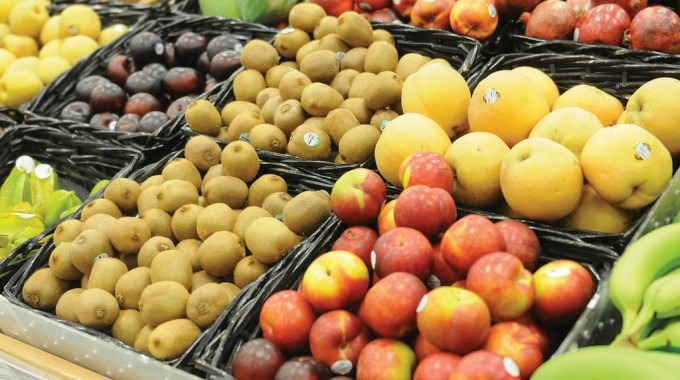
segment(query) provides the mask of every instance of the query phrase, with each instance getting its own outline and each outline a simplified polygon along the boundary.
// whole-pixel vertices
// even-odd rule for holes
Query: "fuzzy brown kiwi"
[[[341,70],[354,70],[358,72],[364,72],[364,65],[367,48],[365,47],[354,47],[347,52],[342,58],[341,63]]]
[[[188,105],[185,111],[185,119],[189,128],[198,133],[216,137],[222,125],[220,113],[214,105],[205,99],[197,99]]]
[[[152,185],[142,190],[138,198],[137,203],[137,208],[140,215],[144,214],[146,211],[158,207],[158,196],[160,189],[160,185]]]
[[[182,251],[185,255],[189,257],[192,267],[194,273],[198,271],[202,270],[200,263],[198,259],[198,249],[202,243],[202,241],[197,239],[185,239],[185,240],[178,242],[175,249]]]
[[[192,286],[191,291],[192,293],[201,286],[210,283],[214,283],[218,284],[220,281],[219,277],[212,276],[203,270],[195,272],[192,276]]]
[[[232,274],[235,267],[239,260],[245,256],[245,249],[244,244],[240,238],[234,233],[229,231],[217,231],[207,238],[198,249],[198,255],[201,266],[208,274],[217,277],[224,277]]]
[[[113,295],[115,290],[116,283],[122,275],[128,272],[128,266],[121,260],[114,257],[105,257],[95,260],[92,269],[88,278],[87,289],[98,288],[107,291]]]
[[[273,124],[274,120],[274,116],[277,108],[285,100],[280,96],[273,96],[272,98],[268,99],[266,103],[264,104],[262,109],[261,114],[265,121],[265,123]]]
[[[184,157],[189,161],[201,172],[206,172],[211,167],[220,163],[221,148],[217,142],[207,136],[197,135],[190,138],[185,145]]]
[[[254,102],[233,100],[223,106],[220,115],[221,113],[222,125],[228,126],[235,117],[242,112],[248,111],[255,112],[260,112],[260,108]]]
[[[366,91],[363,97],[365,103],[367,107],[373,110],[377,110],[387,108],[401,99],[401,92],[403,83],[397,74],[391,71],[383,71],[370,80]]]
[[[228,292],[229,294],[230,300],[232,300],[237,296],[241,289],[241,288],[236,285],[232,282],[226,281],[224,281],[219,283],[219,285],[224,287]]]
[[[248,185],[240,178],[232,176],[218,176],[211,179],[206,185],[206,190],[204,196],[206,204],[207,205],[218,203],[224,203],[233,209],[238,209],[245,205],[248,191]]]
[[[111,327],[111,335],[125,344],[132,347],[139,332],[144,326],[139,310],[126,309],[128,310],[120,310],[118,316]]]
[[[345,53],[351,49],[352,47],[343,40],[340,37],[337,33],[329,33],[321,38],[320,41],[319,48],[323,50],[327,50],[331,51],[335,53]]]
[[[175,158],[165,165],[162,170],[162,174],[164,182],[173,179],[178,179],[190,182],[195,186],[197,190],[200,188],[202,178],[199,170],[193,163],[193,162],[185,158]]]
[[[225,203],[220,202],[218,203],[213,203],[205,207],[198,215],[196,221],[196,230],[199,239],[204,240],[217,231],[232,231],[236,219],[236,215],[232,208]]]
[[[241,288],[246,286],[255,281],[267,271],[270,267],[267,265],[258,261],[254,256],[250,255],[243,258],[237,265],[234,271],[234,283]]]
[[[155,258],[158,253],[168,250],[177,248],[174,243],[171,239],[163,236],[153,236],[144,243],[140,249],[137,255],[137,260],[138,266],[142,266],[149,267],[153,258]]]
[[[281,64],[279,65],[284,66],[294,70],[298,70],[298,66],[296,61],[283,61],[279,63]]]
[[[244,45],[240,54],[240,62],[244,68],[254,70],[262,74],[266,73],[267,70],[278,64],[279,59],[279,55],[275,47],[263,40],[259,39],[252,39]]]
[[[162,210],[157,208],[147,210],[139,217],[149,226],[151,233],[151,237],[157,236],[164,237],[171,240],[175,238],[174,237],[171,227],[171,222],[172,216],[166,212]]]
[[[279,83],[279,92],[282,100],[296,99],[297,100],[301,99],[302,90],[313,82],[307,75],[300,71],[294,70],[287,73],[282,77]]]
[[[293,69],[287,65],[282,63],[273,67],[269,69],[265,75],[265,80],[267,88],[271,88],[278,89],[280,81],[282,77]],[[262,106],[260,104],[260,109]]]
[[[138,265],[137,261],[138,261],[137,255],[125,255],[117,253],[114,257],[121,260],[127,266],[128,270],[132,269],[137,267]]]
[[[141,190],[140,184],[132,179],[120,177],[112,180],[105,189],[103,194],[104,198],[108,199],[114,202],[122,212],[129,215],[137,212],[137,198]]]
[[[286,192],[277,192],[269,195],[265,198],[261,207],[270,213],[271,217],[278,217],[282,212],[283,208],[287,202],[291,200],[292,196]],[[280,218],[282,218],[281,214]]]
[[[227,142],[227,133],[228,127],[224,126],[220,129],[220,133],[216,136],[216,139]]]
[[[70,259],[70,242],[62,242],[55,244],[55,247],[51,253],[48,261],[48,265],[54,276],[64,280],[77,280],[81,278],[83,274],[73,265]]]
[[[196,324],[190,320],[185,318],[180,318],[168,321],[156,327],[150,334],[148,340],[148,348],[152,356],[160,360],[167,360],[176,359],[186,352],[201,333],[201,329]]]
[[[404,81],[412,74],[416,72],[418,69],[431,60],[431,58],[426,56],[419,53],[408,53],[400,57],[395,70],[396,74]]]
[[[282,131],[283,131],[286,136],[290,136],[293,130],[303,123],[307,117],[307,113],[303,108],[302,104],[299,100],[293,99],[289,99],[282,102],[277,108],[273,117],[273,124]]]
[[[354,79],[359,73],[359,72],[353,69],[344,69],[339,72],[333,79],[330,84],[330,86],[341,94],[345,98],[347,98],[351,84]]]
[[[300,29],[292,27],[286,27],[279,31],[274,38],[274,47],[280,56],[286,58],[295,58],[296,53],[300,48],[311,40],[310,34]]]
[[[63,221],[57,225],[53,234],[53,241],[55,245],[59,243],[72,241],[82,231],[83,223],[85,223],[80,220],[76,219],[69,219]]]
[[[329,159],[331,152],[331,141],[330,137],[323,129],[313,126],[304,124],[294,130],[291,136],[287,149],[287,153],[298,157],[315,160],[325,160]]]
[[[364,69],[367,72],[371,72],[377,74],[383,71],[395,71],[399,59],[397,50],[395,46],[385,41],[376,41],[369,46],[365,56]]]
[[[306,119],[305,120],[302,124],[311,125],[320,128],[324,129],[323,128],[326,118],[325,116],[313,116]]]
[[[344,100],[340,107],[346,109],[350,110],[361,124],[369,124],[370,120],[374,113],[374,111],[367,107],[363,99],[364,98],[349,98]]]
[[[178,318],[184,318],[186,315],[186,306],[189,296],[189,291],[181,284],[175,281],[160,281],[158,282],[153,282],[144,288],[140,296],[138,304],[142,319],[146,324],[154,327],[166,321]]]
[[[144,220],[136,217],[121,217],[113,221],[107,233],[107,235],[114,249],[121,254],[137,254],[145,242],[151,238],[151,230]]]
[[[188,204],[198,204],[198,187],[191,182],[180,179],[170,179],[163,182],[159,187],[157,195],[157,207],[166,212],[172,214],[183,205]]]
[[[376,111],[374,115],[371,118],[369,124],[382,131],[387,124],[387,123],[392,120],[399,116],[399,114],[393,110],[389,109],[381,110]]]
[[[235,117],[232,121],[228,127],[226,137],[228,141],[236,141],[240,139],[245,138],[249,135],[250,131],[255,125],[260,124],[265,122],[263,117],[259,113],[251,112],[243,112]]]
[[[343,96],[337,91],[328,85],[323,83],[316,82],[309,85],[303,90],[300,101],[305,111],[312,116],[326,116],[330,111],[339,107],[344,100]]]
[[[339,153],[345,163],[354,164],[364,162],[374,155],[375,146],[381,134],[379,130],[372,126],[367,124],[362,124],[350,130],[340,139],[339,146]]]
[[[144,325],[144,326],[137,335],[135,339],[134,345],[133,347],[137,350],[144,353],[150,354],[148,342],[150,334],[156,328],[149,325]]]
[[[248,192],[247,206],[256,206],[261,207],[264,200],[269,194],[276,192],[288,192],[288,186],[285,179],[279,175],[270,173],[268,173],[260,176],[250,184]]]
[[[326,35],[332,33],[336,32],[338,20],[336,16],[328,15],[319,20],[319,21],[315,27],[313,33],[313,39],[319,40]]]
[[[222,151],[221,160],[223,171],[223,175],[228,176],[235,176],[247,183],[251,182],[258,174],[260,167],[259,157],[254,147],[248,143],[241,141],[233,141],[226,145]]]
[[[114,253],[113,247],[110,242],[107,234],[95,229],[89,229],[81,232],[71,243],[69,249],[69,256],[73,265],[84,274],[90,274],[94,260],[100,255],[104,256],[113,257]]]
[[[130,270],[121,276],[116,283],[114,289],[114,295],[121,309],[138,309],[139,299],[144,288],[151,284],[149,267],[145,266],[140,266]]]
[[[250,144],[257,148],[267,151],[281,153],[285,153],[287,142],[287,138],[284,132],[273,124],[267,123],[263,123],[253,127],[250,132],[249,139]]]
[[[249,250],[257,261],[264,264],[274,264],[281,260],[288,252],[301,241],[297,234],[290,230],[288,226],[274,217],[269,216],[254,220],[248,227],[245,232],[245,243]],[[236,285],[241,287],[238,282],[234,278]]]
[[[76,314],[80,324],[87,327],[102,330],[112,325],[118,316],[120,310],[117,302],[114,296],[110,293],[102,289],[96,288],[88,288],[79,295],[76,307]]]
[[[249,225],[255,220],[259,218],[271,216],[269,212],[264,209],[260,207],[255,206],[251,206],[245,208],[238,214],[234,225],[232,229],[232,232],[237,235],[238,238],[245,243],[245,232]]]
[[[50,310],[55,307],[59,299],[64,293],[70,289],[69,282],[65,280],[60,279],[52,274],[50,268],[45,267],[37,270],[30,275],[22,287],[22,298],[27,304],[35,309],[42,310]]]
[[[179,208],[172,216],[171,223],[171,227],[176,240],[180,241],[186,239],[194,239],[199,237],[196,231],[197,219],[198,215],[203,209],[203,207],[196,204],[188,204]]]
[[[332,142],[337,146],[340,140],[345,133],[352,128],[358,126],[360,123],[350,110],[343,108],[336,108],[328,113],[325,120],[324,129],[328,134]]]
[[[362,98],[367,88],[369,82],[376,74],[368,72],[360,72],[354,79],[351,84],[348,94],[348,98]]]
[[[355,11],[346,11],[338,17],[338,23],[336,31],[344,41],[353,47],[365,47],[369,46],[372,40],[372,33],[373,29],[369,21]]]
[[[259,92],[256,98],[256,104],[261,110],[267,100],[274,96],[280,96],[280,93],[277,87],[268,87]],[[261,112],[257,114],[261,114]]]
[[[288,15],[288,22],[290,26],[304,31],[309,34],[313,33],[314,29],[319,21],[327,15],[324,9],[320,5],[313,3],[298,3],[291,8]]]
[[[221,159],[221,147],[220,152],[218,156],[218,163],[210,167],[204,174],[202,178],[202,182],[200,191],[201,195],[205,193],[205,186],[208,181],[213,178],[217,176],[222,176],[222,169],[220,161]]]
[[[91,201],[84,206],[82,210],[80,220],[84,222],[91,216],[97,214],[102,213],[110,215],[115,218],[119,218],[122,216],[122,212],[114,202],[108,199],[104,198],[99,198]]]
[[[80,287],[84,289],[86,289],[87,285],[87,283],[89,276],[88,274],[83,274],[80,281]]]
[[[219,316],[226,308],[230,302],[229,294],[226,289],[215,282],[216,283],[207,283],[193,291],[190,295],[187,304],[187,318],[195,323],[201,328],[206,328],[214,323]]]
[[[80,288],[72,288],[65,292],[59,299],[55,307],[55,315],[60,318],[68,321],[78,323],[78,318],[75,311],[79,295],[86,289]]]
[[[372,36],[371,43],[373,43],[377,41],[383,41],[395,46],[395,41],[393,36],[389,31],[382,29],[374,29],[372,33]]]
[[[187,290],[191,289],[191,278],[193,274],[193,270],[189,256],[182,251],[175,249],[159,252],[151,262],[150,269],[150,276],[152,284],[161,281],[174,281],[183,285]]]
[[[313,82],[330,83],[340,70],[340,61],[337,54],[329,50],[317,50],[306,55],[300,63],[300,71],[304,74]]]
[[[256,70],[252,69],[247,69],[238,73],[237,73],[233,80],[233,93],[236,100],[241,101],[246,101],[255,104],[257,95],[262,89],[266,88],[266,82],[263,74]]]
[[[304,236],[308,236],[318,228],[331,213],[330,201],[330,197],[326,192],[307,190],[295,195],[292,200],[286,203],[283,210],[283,221],[294,233]]]
[[[162,176],[161,174],[157,174],[151,176],[144,180],[140,183],[140,191],[143,191],[150,186],[159,185],[163,182]]]

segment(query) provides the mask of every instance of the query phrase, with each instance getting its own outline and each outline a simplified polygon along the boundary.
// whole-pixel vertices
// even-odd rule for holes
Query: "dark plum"
[[[112,130],[114,130],[117,122],[119,118],[118,114],[110,112],[102,112],[93,115],[89,122],[89,124],[95,127]]]
[[[328,379],[333,375],[327,365],[319,360],[311,356],[300,356],[287,360],[278,370],[274,378],[276,380],[293,379]]]
[[[222,51],[231,50],[240,51],[243,46],[242,42],[236,37],[232,35],[226,34],[224,35],[219,35],[211,39],[208,44],[206,49],[208,56],[210,60],[218,53]]]
[[[75,88],[76,96],[77,99],[83,101],[88,102],[93,88],[98,84],[106,82],[110,82],[108,79],[100,75],[90,75],[78,81]]]
[[[163,84],[162,80],[155,77],[151,74],[142,70],[132,73],[128,78],[125,84],[125,89],[132,94],[143,92],[149,93],[157,96],[163,91]]]
[[[208,41],[206,37],[200,34],[189,31],[181,34],[176,40],[174,44],[175,46],[175,52],[177,59],[181,65],[188,66],[195,66],[198,59],[201,54],[206,51]]]
[[[117,54],[109,59],[106,69],[106,77],[113,82],[123,87],[131,73],[135,71],[131,60],[126,55],[122,54]]]
[[[168,70],[164,64],[156,62],[155,62],[145,65],[142,69],[142,71],[149,73],[149,74],[158,79],[162,80]]]
[[[240,55],[238,52],[231,50],[227,50],[219,53],[214,56],[210,63],[210,74],[218,81],[226,80],[241,64],[240,59]]]
[[[131,57],[136,67],[142,67],[151,62],[162,62],[165,54],[165,46],[161,37],[156,33],[148,31],[144,31],[134,36],[130,41],[128,48]]]
[[[207,52],[203,52],[199,57],[196,63],[196,68],[200,71],[204,73],[208,73],[210,70],[210,61],[208,57]]]
[[[119,118],[115,126],[115,131],[138,132],[139,130],[140,116],[136,114],[132,113],[126,113]]]
[[[203,87],[204,82],[204,78],[196,69],[187,67],[173,67],[168,71],[163,80],[163,85],[167,93],[175,99],[189,94],[200,93]]]
[[[176,51],[174,43],[170,42],[166,42],[168,43],[165,43],[165,51],[162,62],[164,63],[166,67],[174,67],[178,65],[178,63],[176,55]]]
[[[232,366],[232,374],[239,379],[272,379],[285,361],[285,357],[279,347],[269,340],[262,338],[258,338],[246,342],[240,347],[233,359]]]
[[[88,123],[90,119],[91,107],[87,102],[81,101],[73,101],[65,106],[62,110],[60,114],[60,119],[67,120],[75,121],[84,123]]]
[[[183,112],[186,108],[195,98],[194,96],[184,96],[177,99],[170,104],[167,109],[166,113],[169,118],[172,118]]]
[[[96,85],[92,90],[90,97],[90,105],[93,111],[98,113],[107,111],[112,112],[121,112],[123,109],[127,101],[127,95],[123,88],[109,81]]]
[[[154,132],[169,120],[167,114],[161,111],[152,111],[142,116],[139,122],[139,131],[143,132],[152,133]]]
[[[162,106],[160,102],[156,97],[151,94],[144,92],[140,92],[130,96],[124,108],[124,113],[129,114],[136,114],[140,116],[140,117],[151,111],[158,111],[162,110]]]

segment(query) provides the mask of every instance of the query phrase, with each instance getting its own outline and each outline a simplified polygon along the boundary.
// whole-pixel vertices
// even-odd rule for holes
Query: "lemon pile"
[[[49,0],[0,0],[0,106],[17,107],[32,99],[42,88],[82,58],[90,54],[100,46],[109,43],[127,31],[128,27],[123,24],[114,24],[102,29],[102,25],[99,15],[87,5],[74,4],[67,7],[59,14],[50,15],[48,10]]]

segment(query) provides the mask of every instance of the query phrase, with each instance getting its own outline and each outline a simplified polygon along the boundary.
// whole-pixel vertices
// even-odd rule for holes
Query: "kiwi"
[[[244,45],[240,54],[240,60],[241,64],[245,69],[254,70],[262,74],[266,73],[270,68],[278,64],[279,58],[279,54],[276,48],[266,41],[259,39],[252,39]]]
[[[389,31],[382,29],[374,29],[372,32],[372,36],[371,43],[374,43],[378,41],[383,41],[388,43],[394,46],[395,45],[395,41],[393,36]]]
[[[171,179],[178,179],[190,182],[199,190],[201,185],[202,180],[200,171],[193,163],[193,162],[185,158],[175,158],[165,165],[162,170],[163,182],[167,181]]]
[[[113,257],[113,248],[108,238],[107,234],[95,229],[89,229],[81,232],[71,243],[69,249],[69,256],[72,263],[76,268],[84,274],[90,274],[95,258],[101,255],[101,257]]]
[[[169,360],[178,358],[191,346],[201,333],[200,329],[195,323],[188,319],[184,318],[179,318],[165,322],[159,325],[149,334],[148,341],[148,347],[151,355],[160,360]]]
[[[161,281],[174,281],[179,283],[184,286],[188,291],[191,287],[191,278],[193,274],[193,269],[189,256],[184,252],[177,249],[172,249],[160,252],[152,259],[150,267],[150,274],[151,282],[154,283]]]
[[[132,347],[139,332],[144,326],[144,324],[141,318],[141,313],[137,310],[127,309],[125,310],[120,310],[118,316],[111,327],[111,335],[125,344]]]
[[[359,73],[359,72],[353,69],[346,69],[339,72],[333,79],[330,84],[330,86],[341,94],[345,98],[347,98],[351,84],[354,79]]]
[[[232,141],[225,146],[221,155],[221,162],[224,176],[233,176],[239,178],[247,183],[252,181],[258,174],[260,167],[259,157],[253,146],[248,143],[241,141]]]
[[[267,100],[274,96],[280,96],[280,93],[277,87],[268,87],[259,92],[256,98],[256,105],[261,108],[263,107]],[[257,114],[260,116],[261,112]]]
[[[373,28],[368,20],[358,13],[354,11],[346,11],[339,16],[336,31],[340,37],[352,47],[367,47],[371,44]]]
[[[260,108],[254,102],[233,100],[225,104],[221,111],[222,124],[228,126],[235,117],[242,112],[248,111],[255,112],[260,112]]]
[[[209,274],[216,277],[223,277],[232,274],[235,267],[239,260],[245,256],[245,248],[243,242],[235,233],[228,231],[217,231],[208,237],[201,245],[198,250],[199,261],[202,268]]]
[[[125,264],[128,269],[129,270],[138,267],[138,259],[137,255],[125,255],[118,253],[116,253],[114,257],[120,260]]]
[[[340,140],[345,133],[352,128],[360,124],[357,119],[351,111],[343,108],[336,108],[328,113],[325,120],[324,127],[324,131],[326,131],[334,144],[338,145]]]
[[[120,310],[116,298],[110,293],[102,289],[96,288],[87,288],[78,297],[78,301],[76,305],[76,314],[81,325],[88,327],[101,330],[112,325],[118,316]]]
[[[195,272],[192,276],[192,283],[191,294],[198,288],[203,285],[210,283],[219,283],[220,279],[218,277],[212,276],[203,270]]]
[[[369,124],[378,129],[383,131],[388,122],[394,119],[400,115],[393,110],[389,109],[385,109],[383,110],[379,110],[375,112],[370,121]]]
[[[95,260],[92,269],[88,278],[87,289],[98,288],[114,294],[116,284],[119,278],[124,274],[128,272],[128,268],[124,262],[119,259],[112,257],[103,257]]]
[[[119,305],[120,309],[137,309],[142,291],[149,285],[151,284],[150,275],[150,269],[146,266],[140,266],[130,270],[119,277],[114,287],[114,295]]]
[[[151,333],[156,327],[145,325],[139,332],[135,339],[134,348],[139,351],[145,353],[150,354],[148,343],[149,337]]]
[[[330,197],[325,191],[316,191],[308,190],[300,193],[293,197],[291,201],[287,202],[283,209],[283,222],[290,230],[299,235],[308,236],[318,228],[328,217],[331,213],[330,201]]]
[[[93,200],[85,205],[82,209],[81,216],[81,221],[86,221],[90,216],[101,213],[107,214],[112,216],[115,218],[119,218],[122,216],[122,212],[114,202],[108,199],[104,198],[99,198]]]
[[[162,176],[161,174],[157,174],[149,177],[141,182],[140,187],[140,191],[144,191],[146,189],[151,186],[158,185],[160,185],[163,181]]]
[[[141,192],[139,183],[131,179],[120,177],[112,180],[105,189],[103,194],[104,198],[108,199],[114,202],[123,213],[130,214],[135,213],[137,209],[137,198]]]
[[[261,114],[264,119],[266,123],[273,124],[274,120],[274,116],[277,108],[284,101],[281,96],[273,96],[272,98],[268,99],[266,103],[264,104],[262,109]]]
[[[300,101],[295,99],[289,99],[282,102],[275,111],[273,118],[273,124],[283,132],[285,136],[289,136],[293,130],[303,123],[307,115]]]
[[[331,140],[329,135],[321,128],[303,124],[294,130],[289,141],[287,149],[287,153],[302,158],[316,160],[327,160],[330,156]]]
[[[257,280],[261,276],[269,269],[269,266],[258,261],[255,257],[251,255],[243,258],[236,266],[234,270],[234,283],[241,288],[242,288]]]
[[[340,107],[351,111],[359,122],[361,124],[369,124],[370,120],[374,113],[374,111],[367,107],[365,102],[364,102],[363,98],[347,98],[340,106]]]
[[[376,41],[369,46],[365,56],[364,71],[377,74],[383,71],[395,71],[399,59],[397,50],[395,46],[385,41]]]
[[[279,55],[286,58],[295,58],[297,52],[300,48],[311,40],[310,34],[300,29],[292,27],[286,27],[278,32],[274,38],[274,46]]]
[[[279,64],[269,69],[265,75],[265,81],[267,88],[278,89],[282,77],[293,69],[287,65]],[[256,103],[261,109],[263,104],[260,104],[257,102],[258,98],[256,98]]]
[[[158,236],[167,238],[168,239],[174,239],[174,236],[172,232],[171,225],[172,216],[163,210],[157,208],[153,208],[144,212],[140,217],[148,225],[152,237]]]
[[[283,61],[279,63],[281,64],[279,65],[284,66],[294,70],[298,70],[298,66],[296,61]]]
[[[241,179],[234,176],[227,176],[223,175],[212,178],[206,185],[204,196],[206,205],[209,205],[217,203],[224,203],[233,209],[238,209],[244,207],[248,193],[248,185]]]
[[[157,207],[166,212],[172,214],[183,205],[188,204],[197,204],[198,200],[198,187],[191,182],[181,179],[170,179],[163,182],[160,186],[156,197],[157,199]]]
[[[136,217],[122,217],[112,222],[107,235],[114,249],[121,254],[137,254],[145,242],[151,238],[151,230],[144,220]]]
[[[96,214],[91,216],[84,222],[82,222],[82,227],[81,231],[89,229],[96,229],[101,231],[107,234],[111,224],[118,219],[110,215],[101,213],[102,214]]]
[[[263,117],[258,113],[247,111],[240,114],[234,118],[228,127],[226,137],[227,141],[236,141],[242,139],[247,139],[250,131],[254,126],[265,122]]]
[[[312,80],[307,75],[300,71],[295,70],[287,73],[281,78],[279,85],[279,93],[283,101],[291,99],[300,100],[303,89],[312,83]]]
[[[71,322],[78,323],[78,318],[76,314],[76,308],[78,301],[79,295],[86,289],[80,288],[74,288],[67,291],[60,297],[55,307],[55,315],[60,318]]]
[[[411,74],[415,73],[418,69],[431,60],[431,58],[421,54],[417,53],[407,53],[401,57],[398,61],[395,72],[404,82]]]
[[[221,148],[217,142],[207,136],[197,135],[190,138],[185,145],[184,157],[189,161],[201,172],[206,172],[211,167],[219,164],[221,152]]]
[[[236,220],[236,215],[232,208],[226,203],[219,202],[210,204],[200,211],[196,220],[196,230],[198,237],[202,240],[204,240],[217,231],[230,231],[232,230]]]
[[[246,101],[254,104],[256,101],[257,94],[266,87],[265,79],[262,73],[253,69],[247,69],[236,74],[233,80],[233,93],[236,100],[241,101]]]
[[[367,48],[365,47],[354,47],[347,52],[342,58],[341,63],[341,70],[354,70],[360,73],[364,71],[364,65]]]
[[[348,94],[348,98],[363,98],[364,93],[366,92],[369,81],[373,78],[376,74],[368,72],[360,72],[354,79],[351,84]]]
[[[139,299],[138,308],[141,314],[142,320],[145,324],[155,327],[166,321],[178,318],[184,318],[186,315],[186,306],[189,296],[189,291],[181,284],[175,281],[161,281],[157,282],[153,282],[144,288]]]
[[[345,53],[351,49],[352,47],[343,40],[340,37],[337,33],[329,33],[321,38],[320,41],[319,48],[323,50],[327,50],[331,51],[335,53]]]
[[[205,99],[197,99],[190,103],[186,108],[184,116],[188,126],[192,130],[198,133],[212,136],[216,136],[222,126],[222,122],[220,113],[214,105]]]
[[[313,39],[319,40],[326,35],[336,32],[338,20],[336,16],[327,15],[320,19],[314,29],[313,34]]]
[[[48,265],[51,270],[53,275],[63,280],[77,280],[81,278],[83,274],[73,265],[70,259],[70,248],[71,242],[62,242],[54,245],[55,247],[49,256]]]
[[[276,174],[267,173],[260,176],[249,186],[247,205],[250,206],[256,206],[261,207],[264,200],[269,194],[276,192],[288,192],[288,187],[286,181],[284,178]]]
[[[218,284],[223,287],[227,290],[229,294],[230,300],[232,300],[237,296],[241,289],[241,288],[236,285],[232,282],[225,281]]]
[[[300,242],[300,238],[283,223],[274,217],[269,216],[254,220],[248,227],[245,232],[245,242],[249,250],[257,261],[264,264],[274,264],[280,260],[294,247]],[[242,286],[235,282],[237,286]]]
[[[202,270],[198,257],[198,249],[202,243],[202,241],[197,239],[185,239],[185,240],[178,242],[175,249],[182,251],[189,259],[192,265],[192,269],[194,273]]]
[[[313,82],[330,83],[340,70],[340,61],[338,56],[335,52],[328,50],[316,50],[306,55],[300,63],[300,71],[304,74]]]
[[[58,224],[54,231],[53,236],[53,241],[55,245],[59,243],[72,241],[82,231],[83,223],[85,223],[80,220],[76,219],[69,219],[65,220]]]
[[[53,274],[50,268],[46,267],[37,270],[30,275],[25,282],[22,288],[22,299],[32,308],[45,311],[53,309],[56,305],[59,299],[70,287],[68,281],[60,279]]]
[[[282,219],[282,215],[280,218],[279,217],[286,203],[292,199],[292,196],[286,192],[274,192],[276,193],[269,194],[264,200],[261,207],[270,213],[271,217],[275,217]]]
[[[326,118],[325,116],[314,116],[307,118],[303,123],[303,124],[315,126],[321,128],[323,128]]]
[[[271,216],[268,212],[261,207],[255,206],[250,206],[245,208],[238,214],[232,231],[238,236],[241,241],[245,242],[245,232],[250,223],[258,218]]]
[[[273,124],[267,123],[264,123],[257,125],[250,130],[249,141],[251,145],[256,148],[271,152],[281,153],[285,153],[287,142],[287,138],[285,132]]]
[[[160,189],[160,184],[158,185],[153,185],[149,186],[141,191],[139,196],[137,200],[137,206],[138,214],[142,215],[148,210],[155,208],[158,208],[158,196]]]
[[[213,324],[219,316],[226,308],[230,304],[229,292],[222,286],[215,282],[213,283],[207,283],[199,287],[190,294],[187,304],[187,318],[194,322],[199,328],[206,328]]]
[[[298,70],[301,63],[307,55],[311,53],[320,49],[320,40],[312,40],[304,45],[298,50],[296,54],[295,61],[298,66]]]
[[[324,9],[320,5],[313,3],[298,3],[291,8],[288,15],[288,22],[290,26],[301,30],[309,34],[312,34],[317,24],[327,15]]]
[[[403,83],[397,74],[391,71],[383,71],[371,79],[370,79],[365,93],[363,97],[365,103],[367,107],[373,110],[377,110],[387,108],[401,99],[401,92]]]
[[[302,106],[307,113],[312,116],[326,116],[330,111],[339,107],[344,100],[343,96],[339,92],[328,85],[323,83],[312,83],[303,90],[301,98],[301,102]]]
[[[80,281],[80,287],[84,289],[88,288],[87,287],[87,283],[89,278],[89,275],[87,274],[83,274]]]
[[[375,146],[381,134],[380,130],[368,124],[361,124],[347,131],[340,140],[339,144],[339,153],[345,163],[350,164],[355,164],[364,162],[374,155]]]
[[[172,215],[171,224],[171,228],[176,240],[180,241],[186,239],[194,239],[199,238],[196,229],[198,216],[203,209],[203,207],[195,204],[188,204],[181,207]]]

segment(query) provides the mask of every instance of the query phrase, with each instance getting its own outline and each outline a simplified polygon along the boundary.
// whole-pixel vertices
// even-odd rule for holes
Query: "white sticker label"
[[[280,31],[281,34],[286,34],[290,33],[294,31],[294,28],[289,26],[285,28]]]
[[[425,308],[428,302],[428,296],[426,293],[421,299],[417,307],[416,312],[419,313]]]
[[[497,17],[497,12],[495,7],[494,4],[489,4],[488,8],[488,12],[490,16],[490,17],[495,18]]]
[[[401,4],[401,0],[393,0],[393,4],[396,5],[397,5]]]
[[[239,137],[239,139],[240,141],[249,142],[249,132],[243,132]]]
[[[243,44],[238,43],[240,44],[235,45],[233,50],[237,52],[237,53],[241,53],[243,49]]]
[[[571,274],[571,270],[569,268],[565,267],[560,267],[553,269],[549,270],[546,274],[547,276],[552,278],[563,277],[567,276]]]
[[[154,46],[154,51],[156,54],[157,55],[163,55],[165,51],[165,47],[163,43],[161,42],[157,42]]]
[[[494,88],[491,88],[487,89],[483,96],[483,101],[488,104],[493,104],[499,101],[500,97],[500,93]]]
[[[48,164],[39,164],[35,169],[35,173],[38,179],[45,179],[52,175],[53,171],[52,167]]]
[[[35,166],[35,162],[32,157],[25,155],[21,155],[23,156],[18,157],[15,163],[15,165],[17,169],[25,171],[26,173],[30,173],[34,170]]]
[[[372,270],[375,270],[377,259],[377,255],[375,251],[371,251],[370,258],[370,262]]]
[[[339,360],[335,362],[330,366],[330,370],[335,374],[340,375],[345,375],[351,372],[353,367],[352,362],[349,360],[345,359],[343,360]]]
[[[574,41],[578,41],[579,35],[579,30],[577,27],[574,31],[573,35],[573,39]]]
[[[520,371],[518,366],[512,358],[508,357],[504,357],[503,360],[503,365],[505,369],[509,375],[515,377],[519,377],[520,375]]]
[[[430,290],[441,286],[441,281],[436,275],[432,274],[426,279],[426,285]]]
[[[637,143],[634,149],[635,155],[635,159],[638,160],[646,160],[651,154],[651,147],[646,143]]]
[[[110,256],[106,253],[104,252],[94,257],[93,262],[93,264],[97,262],[96,261],[102,258],[106,258]]]
[[[68,34],[73,36],[78,35],[78,33],[79,29],[76,26],[72,25],[68,27]]]
[[[383,119],[380,123],[380,129],[382,132],[386,128],[390,121],[389,119]]]
[[[114,121],[109,122],[108,127],[108,129],[112,131],[115,130],[117,124],[117,120],[112,120]]]
[[[358,4],[358,7],[363,10],[370,11],[372,10],[372,8],[369,4],[362,2]]]
[[[340,51],[336,53],[337,57],[338,57],[339,61],[342,61],[345,55],[345,53]]]
[[[314,133],[310,132],[307,132],[303,137],[304,140],[306,144],[312,147],[317,147],[320,143],[320,139],[318,135]]]

